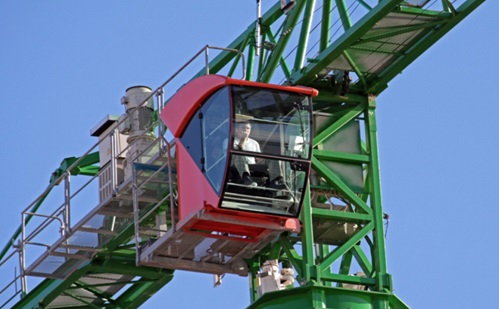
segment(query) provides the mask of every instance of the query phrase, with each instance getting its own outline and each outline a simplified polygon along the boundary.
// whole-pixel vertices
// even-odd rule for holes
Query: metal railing
[[[23,291],[22,287],[24,282],[22,275],[17,273],[17,268],[14,268],[14,276],[13,280],[7,283],[6,286],[0,289],[0,295],[10,295],[5,292],[12,290],[11,293],[12,295],[8,296],[7,299],[0,299],[0,309],[4,308],[8,305],[14,300],[17,295],[22,295]],[[0,262],[0,268],[12,259],[18,254],[19,258],[21,256],[17,249],[11,252],[4,260]],[[20,268],[23,262],[19,259],[19,266]],[[18,285],[21,285],[20,289]]]
[[[0,298],[0,309],[13,302],[16,296],[28,294],[26,268],[27,246],[42,246],[50,250],[52,243],[46,243],[37,240],[47,228],[56,223],[59,231],[59,237],[68,238],[72,231],[72,210],[74,206],[71,201],[101,175],[102,169],[94,176],[71,194],[71,171],[80,165],[84,159],[97,150],[105,138],[103,138],[94,144],[58,177],[30,204],[22,212],[22,221],[20,229],[14,233],[10,243],[6,245],[0,256],[0,270],[5,267],[7,263],[12,261],[18,254],[20,273],[15,272],[14,279],[7,283],[5,287],[0,287],[0,295],[4,295],[10,288],[14,288],[14,294],[6,299]],[[205,74],[209,74],[209,50],[213,49],[222,51],[238,53],[242,59],[242,79],[245,79],[244,54],[237,50],[206,45],[169,78],[147,96],[141,104],[130,111],[126,117],[120,118],[106,137],[110,137],[111,143],[112,187],[114,192],[119,187],[117,172],[117,160],[129,150],[130,144],[118,152],[117,146],[118,127],[142,107],[154,96],[156,97],[156,109],[159,116],[165,105],[164,88],[198,57],[204,53],[205,59]],[[175,228],[176,220],[174,185],[172,170],[173,161],[170,154],[175,145],[165,140],[166,127],[160,121],[151,123],[151,128],[155,126],[160,140],[160,151],[165,151],[167,162],[160,168],[165,170],[165,165],[168,165],[169,192],[154,206],[139,218],[135,218],[136,230],[136,244],[138,249],[140,240],[139,227],[143,220],[153,214],[163,204],[169,199],[170,206],[170,228]],[[59,184],[64,181],[63,197],[64,201],[49,214],[36,212],[55,187]],[[44,219],[28,232],[28,223],[35,217]],[[5,257],[9,250],[13,250]],[[139,185],[134,189],[140,189]],[[137,160],[138,156],[131,161]],[[156,175],[152,174],[149,179]]]

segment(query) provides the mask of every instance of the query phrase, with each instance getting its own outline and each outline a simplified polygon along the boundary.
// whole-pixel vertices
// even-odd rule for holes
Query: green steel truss
[[[301,217],[303,226],[300,235],[282,235],[274,244],[248,263],[252,278],[252,303],[249,308],[408,308],[393,293],[392,281],[386,264],[384,226],[379,170],[376,117],[376,98],[387,86],[390,81],[482,3],[485,0],[436,0],[432,1],[372,0],[296,0],[294,8],[288,12],[282,12],[279,2],[261,17],[258,32],[256,23],[252,24],[227,47],[245,53],[247,80],[316,87],[320,92],[314,103],[315,117],[315,136],[313,142],[312,172]],[[130,226],[114,237],[103,251],[95,256],[64,280],[46,279],[21,299],[14,307],[21,308],[56,306],[55,300],[70,298],[80,303],[82,308],[136,308],[172,279],[173,271],[135,266],[135,253],[132,246],[127,246],[134,231]],[[269,259],[279,259],[283,266],[295,268],[299,287],[268,293],[258,298],[255,277],[262,263]],[[236,69],[242,60],[240,55],[222,50],[209,64],[209,72],[237,77]],[[79,171],[71,170],[72,174],[92,175],[97,172],[94,157],[84,163]],[[64,163],[52,180],[66,172]],[[9,244],[1,253],[1,259],[13,244]],[[255,33],[261,33],[261,40],[256,39]],[[205,74],[204,68],[196,76]]]
[[[73,303],[71,307],[84,308],[137,308],[146,301],[173,278],[173,271],[155,268],[137,267],[135,263],[135,252],[131,250],[120,250],[108,255],[100,255],[87,264],[81,267],[67,278],[63,280],[59,279],[46,279],[16,304],[13,308],[42,308],[46,306],[55,307],[69,307],[57,303]],[[118,295],[116,292],[121,290],[126,291]]]
[[[285,265],[292,265],[298,274],[299,288],[269,293],[258,298],[254,281],[252,308],[407,308],[405,304],[393,295],[392,281],[386,264],[383,211],[380,184],[376,121],[376,98],[388,85],[390,81],[482,3],[484,0],[452,1],[412,1],[390,0],[382,1],[348,0],[297,1],[294,9],[285,14],[278,3],[262,16],[260,24],[261,44],[254,38],[258,25],[253,24],[227,47],[245,52],[247,56],[247,80],[309,86],[319,89],[319,95],[314,101],[314,109],[317,113],[312,164],[313,170],[301,217],[304,231],[299,235],[283,235],[274,246],[254,261],[253,274],[254,278],[260,264],[267,259],[278,259]],[[210,73],[232,74],[240,58],[231,52],[221,52],[210,64]]]

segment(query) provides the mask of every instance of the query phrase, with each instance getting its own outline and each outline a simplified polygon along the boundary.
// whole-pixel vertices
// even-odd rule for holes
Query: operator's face
[[[251,132],[251,125],[247,124],[243,125],[240,125],[238,128],[239,139],[240,138],[248,138]]]

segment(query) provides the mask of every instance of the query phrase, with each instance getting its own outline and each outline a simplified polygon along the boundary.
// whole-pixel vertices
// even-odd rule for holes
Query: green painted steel
[[[357,308],[355,309],[394,308],[407,308],[407,305],[394,295],[389,293],[384,293],[365,291],[341,289],[342,288],[329,287],[322,285],[310,285],[277,292],[271,292],[264,295],[257,301],[250,305],[247,309],[269,309],[292,308],[300,308],[321,309],[325,308],[344,309]],[[388,307],[383,305],[388,303]]]
[[[130,251],[127,255],[99,256],[90,262],[84,265],[70,276],[64,280],[56,279],[46,279],[17,303],[13,308],[44,308],[51,305],[56,298],[64,295],[75,300],[76,304],[71,307],[80,307],[99,308],[137,308],[153,295],[154,293],[166,284],[173,278],[173,271],[163,269],[144,267],[137,267],[135,264],[135,253]],[[82,282],[86,276],[91,276],[96,278],[109,276],[111,275],[123,275],[133,278],[138,277],[138,280],[128,280],[124,282],[113,283],[117,286],[124,287],[125,291],[116,298],[112,295],[101,290],[114,284],[110,282],[90,284],[87,282]],[[97,304],[86,301],[85,298],[80,297],[82,290],[101,300]],[[90,298],[87,294],[86,299]]]
[[[320,92],[314,103],[316,119],[313,147],[312,169],[301,216],[302,230],[299,235],[283,235],[257,257],[248,262],[251,277],[250,292],[252,304],[247,309],[340,308],[409,308],[394,295],[391,277],[386,260],[383,211],[381,195],[376,116],[376,97],[387,87],[389,82],[481,4],[484,0],[439,1],[440,8],[425,8],[405,7],[402,0],[326,0],[319,2],[312,0],[296,0],[296,6],[288,13],[281,11],[279,2],[261,17],[261,32],[263,43],[258,48],[255,38],[256,29],[254,22],[227,47],[246,53],[247,80],[316,87]],[[83,289],[102,301],[81,305],[91,308],[136,308],[172,279],[173,271],[136,267],[133,246],[127,246],[134,230],[131,225],[109,240],[104,251],[64,280],[46,279],[17,303],[16,308],[45,307],[62,294],[72,296],[83,303],[71,290]],[[295,287],[266,293],[259,297],[257,274],[262,261],[278,258],[283,267],[294,267],[297,283]],[[115,274],[139,278],[122,284],[124,291],[117,298],[101,290],[102,285],[85,283],[85,277],[92,273]],[[209,73],[228,72],[231,76],[241,58],[235,53],[221,51],[209,64]],[[91,160],[79,169],[72,167],[74,161],[69,160],[54,175],[54,180],[71,168],[71,174],[91,175],[97,171]],[[195,76],[205,75],[204,68]]]
[[[320,94],[314,101],[314,110],[322,112],[323,125],[316,124],[310,185],[305,196],[305,204],[301,213],[302,231],[300,236],[283,235],[270,252],[260,254],[260,260],[278,258],[283,264],[292,265],[296,272],[300,287],[267,293],[256,300],[256,290],[251,292],[253,303],[250,308],[409,308],[394,295],[391,278],[386,261],[384,230],[384,215],[381,200],[376,115],[376,98],[387,86],[391,80],[483,2],[479,0],[460,1],[456,7],[444,0],[440,9],[404,7],[402,0],[371,1],[351,0],[322,1],[322,8],[314,1],[297,1],[295,9],[286,15],[276,5],[262,17],[262,38],[269,40],[260,51],[260,58],[256,60],[255,45],[244,46],[240,42],[251,42],[245,38],[255,33],[251,26],[229,46],[243,51],[248,50],[248,72],[258,71],[257,75],[248,74],[248,80],[310,86],[317,88]],[[338,146],[338,141],[349,135],[353,122],[362,130],[359,144],[354,147]],[[228,53],[222,52],[210,64],[210,73],[216,73],[234,58]],[[312,42],[311,28],[319,29],[318,44]],[[339,29],[333,29],[335,15],[340,17]],[[361,186],[355,180],[360,169],[362,181]],[[356,9],[365,11],[362,16],[353,14]],[[290,39],[295,31],[298,39],[295,43]],[[342,235],[338,226],[351,232]],[[331,207],[336,203],[343,207]],[[343,75],[346,70],[350,76]]]

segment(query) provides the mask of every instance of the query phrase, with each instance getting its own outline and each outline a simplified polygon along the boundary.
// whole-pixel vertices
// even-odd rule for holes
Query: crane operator
[[[261,153],[260,144],[255,140],[249,137],[251,130],[251,123],[247,121],[236,123],[234,143],[234,149]],[[236,156],[233,163],[242,179],[244,185],[251,186],[257,186],[257,183],[250,178],[249,164],[256,164],[256,160],[255,157],[249,156]]]

